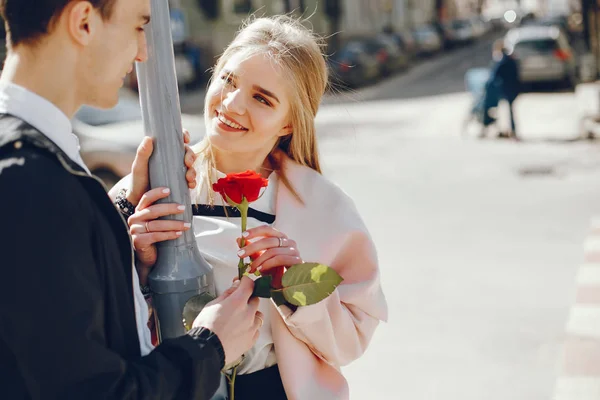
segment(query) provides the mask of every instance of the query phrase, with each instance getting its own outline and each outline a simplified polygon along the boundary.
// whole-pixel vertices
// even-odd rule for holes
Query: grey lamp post
[[[183,162],[185,152],[183,142],[180,107],[175,69],[168,0],[151,0],[152,14],[150,23],[146,28],[147,43],[149,58],[147,62],[136,64],[145,133],[154,139],[154,151],[150,161],[150,187],[166,186],[172,190],[170,196],[162,202],[173,202],[187,206],[183,216],[167,217],[192,222],[191,200],[185,177],[186,169]],[[195,317],[204,305],[214,297],[215,289],[212,269],[199,253],[192,228],[177,239],[158,244],[158,259],[149,277],[149,283],[153,293],[153,302],[156,318],[159,340],[181,336],[189,329]]]

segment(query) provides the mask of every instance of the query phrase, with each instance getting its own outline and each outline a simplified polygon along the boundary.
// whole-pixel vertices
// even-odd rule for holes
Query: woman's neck
[[[218,171],[226,174],[243,172],[248,170],[252,170],[258,172],[264,177],[268,177],[273,170],[268,157],[269,153],[264,154],[264,152],[258,153],[230,153],[221,151],[213,147],[213,151],[215,158],[215,166]]]

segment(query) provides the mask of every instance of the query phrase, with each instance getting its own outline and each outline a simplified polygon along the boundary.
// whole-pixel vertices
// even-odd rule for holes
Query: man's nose
[[[139,62],[143,62],[147,61],[148,57],[147,42],[146,37],[144,32],[138,42],[138,51],[136,57],[136,61]]]

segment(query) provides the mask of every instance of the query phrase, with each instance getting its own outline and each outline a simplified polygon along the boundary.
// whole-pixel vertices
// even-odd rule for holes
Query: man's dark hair
[[[50,32],[52,25],[60,15],[68,4],[74,1],[87,1],[100,11],[104,19],[109,19],[116,0],[0,0],[0,14],[5,22],[7,45],[14,46],[24,43],[33,43]]]

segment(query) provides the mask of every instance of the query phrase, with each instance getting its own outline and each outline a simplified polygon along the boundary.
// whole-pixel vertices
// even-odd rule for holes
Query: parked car
[[[482,37],[486,32],[486,28],[485,24],[481,18],[477,16],[473,16],[475,17],[472,17],[468,20],[471,25],[472,29],[472,34],[475,40],[476,39]]]
[[[410,30],[402,30],[400,31],[393,32],[389,34],[396,42],[400,47],[404,53],[408,58],[410,60],[416,55],[417,51],[417,46],[416,41],[413,36]]]
[[[107,110],[102,110],[84,105],[76,114],[72,121],[73,131],[79,140],[82,158],[92,173],[102,179],[108,188],[112,187],[116,182],[129,173],[138,147],[144,136],[144,131],[140,103],[135,94],[123,92],[115,108]],[[183,114],[182,119],[183,127],[189,130],[192,137],[192,144],[198,141],[203,137],[205,129],[203,117]]]
[[[451,44],[455,46],[458,45],[462,45],[467,43],[471,43],[474,39],[472,24],[467,20],[461,19],[456,20],[451,20],[446,23],[447,29],[449,33]]]
[[[408,67],[409,61],[409,56],[403,49],[400,44],[389,35],[387,34],[380,34],[370,40],[376,43],[376,45],[385,48],[388,54],[388,59],[386,67],[384,71],[386,73],[392,73]]]
[[[442,46],[442,42],[440,37],[434,28],[430,25],[423,25],[416,28],[412,32],[416,42],[417,46],[417,54],[421,56],[434,54],[440,51]]]
[[[518,61],[521,81],[525,83],[540,82],[555,82],[560,83],[569,88],[574,88],[577,82],[577,62],[565,34],[558,27],[528,26],[512,29],[506,34],[505,41],[508,52]]]
[[[354,88],[376,80],[379,76],[380,70],[379,62],[376,57],[368,53],[366,47],[365,43],[358,40],[354,40],[347,43],[338,51],[329,58],[329,66],[332,78],[336,82]]]

